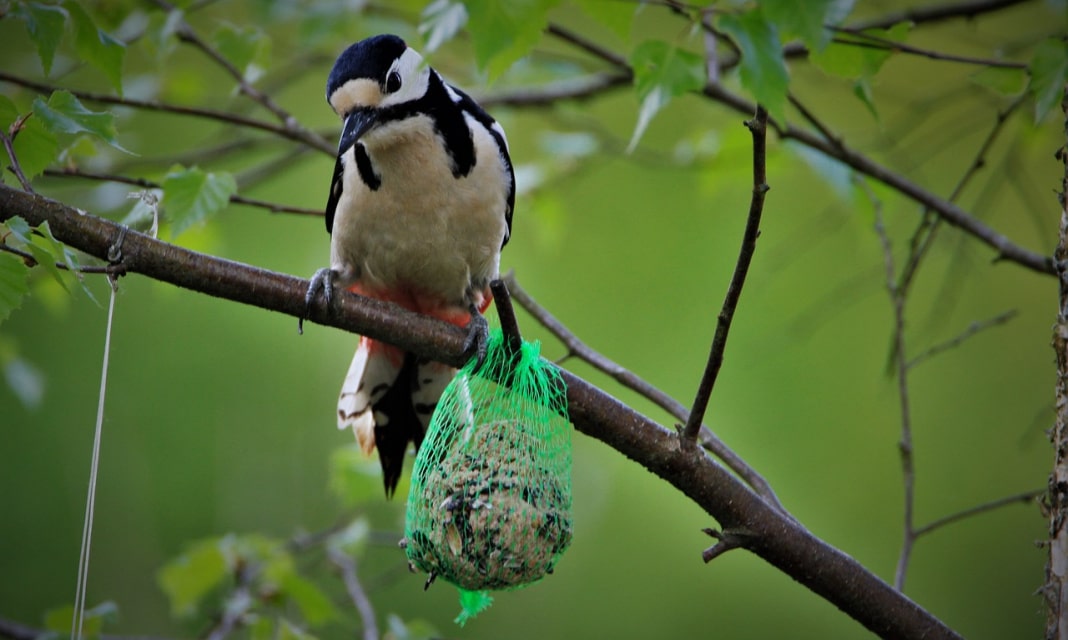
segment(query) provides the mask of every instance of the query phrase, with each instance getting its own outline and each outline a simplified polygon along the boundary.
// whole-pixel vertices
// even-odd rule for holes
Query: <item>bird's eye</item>
[[[385,86],[385,91],[388,93],[393,93],[397,91],[401,88],[402,82],[400,74],[396,71],[392,71],[388,74]]]

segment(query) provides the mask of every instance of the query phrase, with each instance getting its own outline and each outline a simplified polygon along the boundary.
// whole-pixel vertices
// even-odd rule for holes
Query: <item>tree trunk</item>
[[[1055,454],[1054,466],[1049,479],[1048,506],[1050,523],[1049,536],[1049,557],[1046,569],[1046,583],[1044,589],[1048,612],[1046,634],[1047,640],[1068,640],[1068,141],[1056,155],[1066,167],[1059,196],[1061,209],[1059,241],[1055,253],[1055,266],[1058,277],[1058,310],[1053,339],[1057,371],[1055,404],[1056,414],[1051,436]],[[1065,115],[1065,135],[1068,140],[1068,86],[1061,104]]]

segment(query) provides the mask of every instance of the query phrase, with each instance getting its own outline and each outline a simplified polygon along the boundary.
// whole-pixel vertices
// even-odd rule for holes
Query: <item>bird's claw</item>
[[[323,293],[323,297],[328,307],[333,303],[333,287],[337,272],[329,268],[321,268],[315,272],[310,281],[310,284],[305,295],[305,305],[303,314],[298,320],[298,333],[303,335],[303,322],[309,315],[310,310],[320,289]]]
[[[477,372],[482,367],[487,355],[487,349],[489,328],[487,320],[476,309],[472,308],[472,312],[471,319],[467,326],[467,333],[463,345],[463,351],[466,356],[476,358],[476,363],[473,371]]]

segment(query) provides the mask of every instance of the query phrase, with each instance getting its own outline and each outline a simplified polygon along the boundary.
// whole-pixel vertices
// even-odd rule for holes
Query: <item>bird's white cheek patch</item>
[[[335,112],[340,115],[346,114],[357,108],[378,106],[382,100],[382,93],[380,87],[375,81],[364,78],[360,78],[347,81],[330,96],[330,103]]]

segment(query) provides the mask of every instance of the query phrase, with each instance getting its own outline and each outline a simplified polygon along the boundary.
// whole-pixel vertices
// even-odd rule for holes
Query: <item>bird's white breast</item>
[[[347,284],[358,283],[369,289],[406,290],[435,297],[447,304],[461,306],[470,287],[482,288],[498,274],[500,249],[506,230],[505,210],[510,179],[493,138],[476,122],[472,127],[477,163],[466,176],[454,177],[452,163],[428,116],[417,116],[380,126],[362,138],[381,185],[373,191],[360,180],[352,148],[344,156],[344,189],[336,210],[331,247],[331,264]]]

